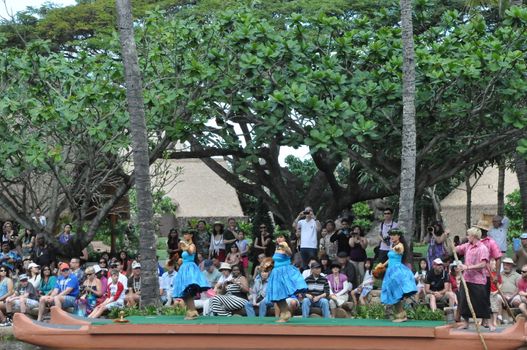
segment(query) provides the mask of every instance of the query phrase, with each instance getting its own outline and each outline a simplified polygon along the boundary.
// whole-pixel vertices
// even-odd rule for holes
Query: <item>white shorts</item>
[[[39,301],[31,299],[26,299],[26,306],[30,309],[37,308],[39,305]],[[18,299],[14,301],[14,305],[16,308],[20,308],[20,300]]]
[[[111,310],[113,308],[123,308],[124,306],[124,305],[123,301],[118,300],[110,303],[105,306],[106,311],[107,310]]]

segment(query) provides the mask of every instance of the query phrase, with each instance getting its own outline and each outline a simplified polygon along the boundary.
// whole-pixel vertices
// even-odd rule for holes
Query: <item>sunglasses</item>
[[[67,272],[70,270],[68,269],[62,269],[61,272]]]
[[[94,274],[92,273],[86,273],[85,275],[89,276]]]
[[[2,272],[6,273],[8,271],[4,270],[0,270],[0,272]]]
[[[527,273],[527,271],[525,271],[521,270],[521,273]]]

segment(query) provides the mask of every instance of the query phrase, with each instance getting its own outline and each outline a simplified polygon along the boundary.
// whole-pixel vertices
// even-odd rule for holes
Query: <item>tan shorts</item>
[[[491,294],[490,297],[490,304],[492,313],[497,313],[501,310],[502,306],[502,301],[501,297],[497,294]]]

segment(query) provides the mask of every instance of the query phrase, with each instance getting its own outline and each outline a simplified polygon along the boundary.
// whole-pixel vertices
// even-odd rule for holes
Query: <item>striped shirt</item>
[[[328,279],[320,274],[316,279],[311,273],[305,280],[306,283],[308,288],[306,293],[314,296],[318,296],[326,292],[326,296],[329,296],[330,292]]]

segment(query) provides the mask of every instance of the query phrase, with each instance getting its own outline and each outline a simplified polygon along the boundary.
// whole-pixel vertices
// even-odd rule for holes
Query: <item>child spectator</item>
[[[249,259],[248,255],[249,251],[249,246],[247,240],[245,239],[245,235],[243,231],[239,231],[241,232],[238,232],[238,238],[236,242],[236,244],[240,253],[241,259],[241,263],[244,270],[244,275],[247,276],[248,272],[249,263]]]
[[[111,272],[111,278],[108,285],[106,292],[106,300],[99,305],[92,311],[88,317],[93,318],[97,318],[101,316],[105,310],[110,310],[113,308],[123,308],[124,304],[125,293],[123,284],[119,280],[120,271],[114,268]]]
[[[232,266],[230,267],[239,266],[240,264],[241,256],[239,252],[238,246],[236,244],[232,244],[230,247],[230,251],[227,255],[225,261],[226,262]]]
[[[491,259],[489,264],[490,268],[490,298],[491,310],[492,312],[489,324],[489,331],[494,332],[496,329],[497,323],[497,319],[498,315],[501,315],[502,307],[502,299],[498,293],[498,289],[501,288],[502,281],[502,277],[496,270],[496,259]]]
[[[419,261],[419,270],[415,273],[414,277],[417,284],[417,300],[425,300],[426,296],[425,289],[425,281],[426,275],[428,271],[428,263],[426,259],[422,257]]]
[[[369,294],[373,288],[374,280],[372,273],[372,269],[373,261],[371,258],[367,258],[364,264],[364,278],[362,283],[355,289],[351,293],[352,298],[355,306],[357,305],[357,295],[359,296],[359,300],[360,305],[366,305],[367,301],[366,299]]]

